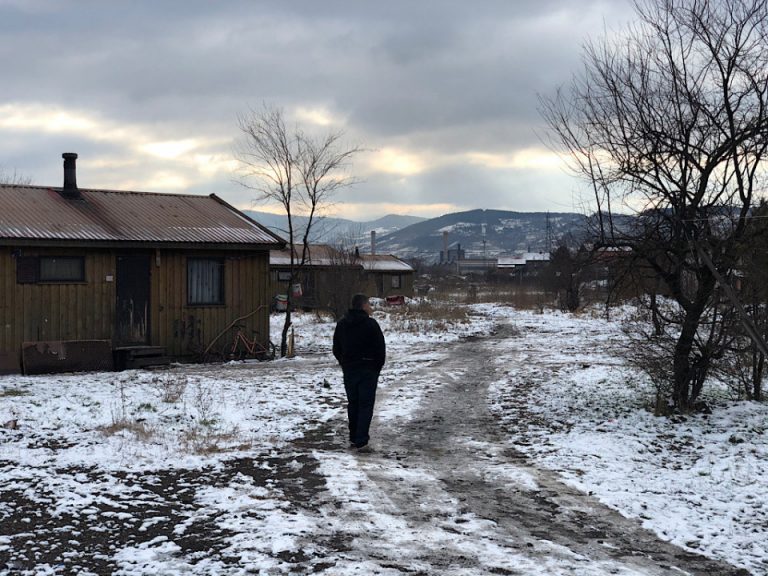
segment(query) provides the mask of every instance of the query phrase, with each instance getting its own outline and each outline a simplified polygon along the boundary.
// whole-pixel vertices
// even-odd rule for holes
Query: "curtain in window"
[[[223,264],[221,260],[211,259],[188,259],[188,300],[189,304],[223,304],[223,279],[222,272]]]

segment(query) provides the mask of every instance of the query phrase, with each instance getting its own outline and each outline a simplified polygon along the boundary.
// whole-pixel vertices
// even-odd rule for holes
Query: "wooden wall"
[[[393,295],[403,295],[408,297],[412,297],[414,292],[413,284],[414,276],[413,272],[400,272],[396,273],[392,272],[371,271],[367,273],[365,292],[370,295],[382,298]],[[400,288],[392,288],[392,276],[400,276]]]
[[[264,343],[269,339],[269,306],[272,299],[268,289],[268,253],[241,252],[224,254],[225,277],[224,281],[225,305],[187,306],[186,257],[222,257],[222,252],[181,252],[161,251],[158,264],[157,253],[152,256],[151,337],[153,345],[166,346],[169,354],[175,356],[188,356],[209,343],[234,320],[262,307],[260,311],[243,322],[250,337],[255,330]],[[234,334],[227,333],[217,341],[217,347],[232,339]]]
[[[0,247],[0,354],[11,355],[18,354],[23,341],[113,339],[116,298],[116,258],[120,250],[92,248],[67,249]],[[245,321],[248,333],[256,330],[265,342],[269,337],[269,307],[271,296],[268,290],[268,252],[231,252],[151,250],[150,345],[165,346],[168,354],[176,357],[191,356],[194,350],[214,338],[232,321],[263,306],[262,310]],[[25,256],[85,256],[85,283],[57,284],[17,284],[15,255],[21,254]],[[214,306],[188,306],[186,290],[186,256],[222,257],[225,264],[225,304]]]
[[[0,247],[0,333],[0,351],[8,353],[18,353],[21,343],[27,341],[111,339],[115,308],[114,253],[110,251],[91,252],[87,253],[81,250],[57,249],[24,249],[20,252],[25,256],[85,256],[85,282],[68,284],[18,284],[16,277],[16,259],[12,248]],[[112,276],[112,282],[107,281],[108,275]]]

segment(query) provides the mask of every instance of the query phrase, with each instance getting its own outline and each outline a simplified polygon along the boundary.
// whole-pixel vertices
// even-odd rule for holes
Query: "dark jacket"
[[[333,353],[344,371],[359,368],[365,368],[380,372],[385,362],[385,342],[383,334],[377,322],[363,310],[350,309],[346,315],[336,324],[333,340]]]

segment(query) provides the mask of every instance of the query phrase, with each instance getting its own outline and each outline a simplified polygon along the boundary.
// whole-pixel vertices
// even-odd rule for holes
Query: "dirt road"
[[[351,544],[342,554],[350,563],[375,561],[375,569],[386,569],[393,573],[434,575],[459,574],[555,574],[732,575],[749,573],[690,553],[662,541],[641,526],[559,481],[553,473],[533,468],[522,454],[505,446],[504,433],[490,414],[486,398],[489,384],[504,376],[494,361],[496,344],[514,335],[505,328],[483,341],[467,341],[450,346],[441,362],[426,367],[406,381],[390,387],[379,403],[395,402],[399,389],[427,379],[439,383],[425,398],[415,416],[403,422],[374,422],[376,453],[357,456],[358,485],[317,495],[322,511],[335,519],[336,538]],[[343,430],[315,437],[314,450],[325,452],[329,437],[343,438]],[[361,507],[385,518],[366,518],[360,512]]]

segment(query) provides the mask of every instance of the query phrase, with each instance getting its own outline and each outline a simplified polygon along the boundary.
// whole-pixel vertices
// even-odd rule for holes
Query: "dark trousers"
[[[366,445],[369,440],[369,429],[373,414],[378,376],[376,371],[368,369],[349,369],[344,371],[344,384],[348,401],[349,438],[351,443],[359,447]]]

